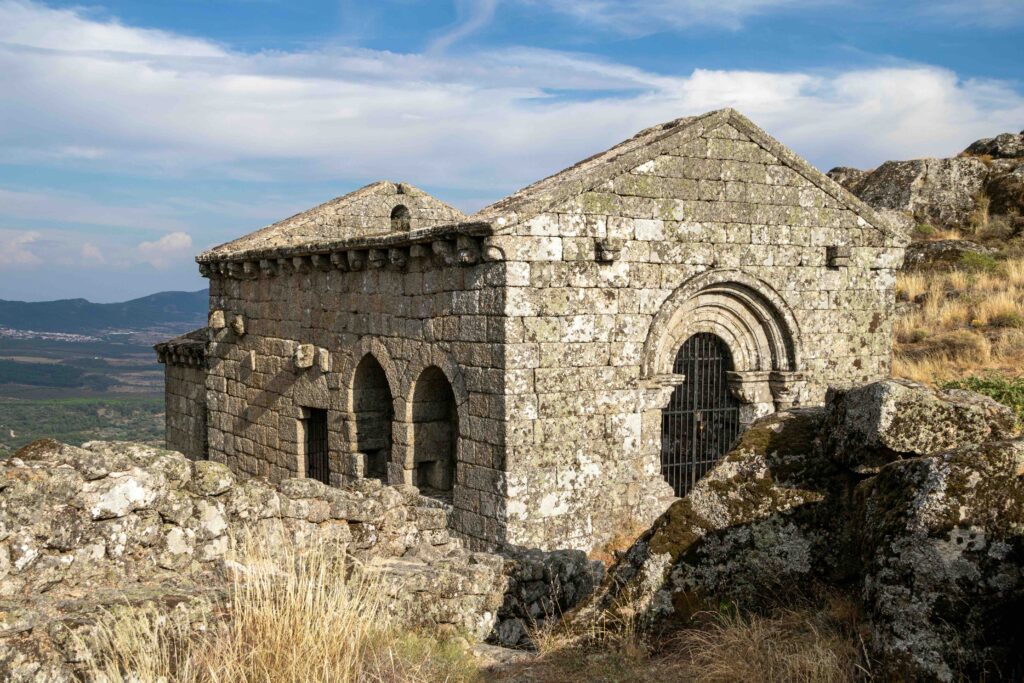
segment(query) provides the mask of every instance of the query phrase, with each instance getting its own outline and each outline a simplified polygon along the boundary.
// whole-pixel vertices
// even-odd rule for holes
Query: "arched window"
[[[458,432],[458,419],[454,393],[448,379],[438,367],[432,366],[425,369],[417,380],[413,392],[412,417],[413,421],[414,483],[424,495],[447,498],[454,485]]]
[[[387,482],[387,464],[390,458],[393,411],[392,395],[383,368],[373,355],[367,354],[360,362],[355,371],[353,382],[353,407],[356,429],[356,450],[364,457],[364,476]]]
[[[409,210],[405,205],[399,204],[394,207],[390,214],[391,226],[391,231],[408,231],[411,227],[411,214]]]
[[[672,372],[685,375],[685,381],[675,389],[669,404],[663,411],[661,468],[663,475],[678,496],[685,496],[697,481],[714,466],[733,444],[740,431],[739,401],[730,392],[727,373],[733,369],[732,357],[728,347],[722,339],[711,333],[702,332],[689,337],[678,350]]]

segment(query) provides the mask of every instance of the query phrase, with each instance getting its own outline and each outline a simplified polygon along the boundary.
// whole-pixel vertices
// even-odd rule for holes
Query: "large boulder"
[[[999,215],[1016,214],[1017,216],[1024,215],[1024,162],[1005,173],[992,173],[986,185],[986,192],[990,201],[989,209],[992,214]]]
[[[906,161],[887,161],[855,184],[853,193],[874,208],[896,210],[912,214],[918,222],[946,226],[958,226],[966,224],[971,213],[975,211],[988,176],[988,169],[982,161],[969,157],[944,159],[921,159]]]
[[[874,650],[892,676],[901,680],[979,680],[986,672],[1002,680],[1020,680],[1024,658],[1024,522],[1024,440],[969,445],[935,455],[893,462],[856,488],[857,524],[863,571],[863,599],[872,624]]]
[[[827,176],[849,191],[856,193],[856,188],[867,176],[871,172],[849,167],[835,167],[827,172]]]
[[[622,615],[650,620],[668,616],[683,617],[702,608],[706,600],[735,600],[747,605],[757,602],[781,586],[799,584],[816,575],[830,575],[841,565],[837,553],[849,545],[835,536],[844,533],[844,526],[832,523],[839,512],[830,502],[840,499],[846,476],[834,463],[815,454],[817,435],[825,413],[819,409],[798,409],[764,418],[746,431],[732,451],[694,487],[688,496],[676,501],[624,555],[589,602],[572,616],[572,621],[586,621],[607,610]]]
[[[824,439],[830,456],[857,474],[874,473],[887,463],[899,459],[916,457],[1012,436],[1015,428],[1015,415],[1011,409],[987,397],[972,392],[957,390],[935,392],[920,384],[904,380],[886,380],[846,390],[831,389],[827,398],[828,414],[824,427]]]
[[[978,139],[964,150],[964,155],[979,156],[985,155],[995,158],[1015,158],[1024,157],[1024,130],[1019,133],[1004,133],[991,138]]]
[[[1010,679],[1020,675],[1024,638],[1020,611],[1024,604],[1024,441],[1017,437],[1012,412],[988,398],[965,391],[937,392],[916,383],[891,380],[830,392],[824,410],[798,410],[767,417],[755,423],[724,458],[683,499],[676,501],[609,571],[608,577],[587,603],[569,616],[569,626],[640,619],[683,618],[724,600],[755,609],[791,588],[820,584],[860,594],[873,637],[866,642],[879,665],[881,680],[946,680],[992,676]]]

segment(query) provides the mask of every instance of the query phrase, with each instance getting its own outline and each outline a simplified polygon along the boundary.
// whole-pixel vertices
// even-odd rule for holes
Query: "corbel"
[[[387,262],[387,254],[385,251],[378,249],[368,249],[368,266],[372,269],[378,269],[384,267]]]

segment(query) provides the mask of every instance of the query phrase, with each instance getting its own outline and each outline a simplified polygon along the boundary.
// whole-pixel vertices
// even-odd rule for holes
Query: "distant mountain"
[[[115,330],[139,330],[170,325],[178,327],[184,324],[204,325],[206,321],[208,308],[208,291],[204,289],[192,292],[161,292],[121,303],[99,304],[83,299],[71,299],[42,302],[0,301],[0,326],[22,330],[86,334]]]

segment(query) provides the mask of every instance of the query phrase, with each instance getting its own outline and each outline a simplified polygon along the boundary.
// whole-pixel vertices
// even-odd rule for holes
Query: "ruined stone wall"
[[[309,257],[295,269],[290,258],[281,268],[249,279],[210,278],[211,311],[223,312],[208,352],[209,442],[211,456],[243,474],[266,476],[275,481],[304,474],[303,409],[315,408],[328,410],[331,483],[336,485],[374,472],[373,463],[360,453],[358,428],[379,423],[380,406],[371,406],[373,415],[359,419],[352,394],[369,391],[356,381],[358,363],[370,353],[383,370],[393,401],[389,446],[375,434],[372,448],[391,447],[386,470],[387,483],[417,483],[417,465],[445,455],[436,453],[438,438],[416,446],[417,423],[436,419],[435,392],[416,385],[426,369],[434,367],[441,371],[425,374],[433,385],[450,384],[458,435],[457,465],[452,495],[454,530],[485,545],[503,536],[503,380],[501,355],[504,269],[501,263],[482,263],[472,266],[444,265],[427,247],[402,266],[366,263],[364,269],[322,270],[308,267]],[[445,484],[443,477],[430,477],[428,484]],[[374,372],[361,372],[360,377],[380,376]]]
[[[182,453],[191,459],[206,459],[207,419],[206,392],[206,369],[199,365],[185,365],[169,362],[165,363],[165,440],[168,448]]]
[[[714,332],[729,344],[738,373],[733,389],[743,402],[746,420],[795,403],[821,403],[827,382],[843,384],[887,376],[890,362],[892,289],[903,251],[841,203],[732,126],[722,126],[699,138],[681,141],[674,149],[553,210],[517,226],[514,233],[490,238],[507,257],[506,346],[509,541],[530,547],[588,547],[635,522],[646,522],[662,511],[672,493],[660,474],[661,411],[678,381],[671,376],[673,358],[682,342],[696,331]]]

